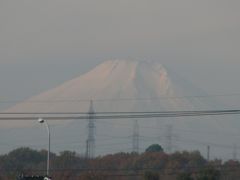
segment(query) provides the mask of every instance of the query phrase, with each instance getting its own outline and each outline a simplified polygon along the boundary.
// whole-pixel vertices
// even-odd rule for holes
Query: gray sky
[[[190,80],[196,85],[213,94],[236,93],[240,91],[240,85],[236,82],[240,74],[239,70],[240,64],[240,20],[240,1],[236,0],[121,0],[43,0],[39,1],[25,0],[0,0],[0,81],[2,85],[0,93],[0,99],[20,99],[37,94],[85,72],[105,60],[112,59],[122,59],[153,60],[162,62],[184,77]]]

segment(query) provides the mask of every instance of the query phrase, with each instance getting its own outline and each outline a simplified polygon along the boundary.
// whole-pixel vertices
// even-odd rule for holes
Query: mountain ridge
[[[91,100],[94,102],[94,107],[96,112],[111,112],[134,111],[160,111],[183,110],[193,110],[206,108],[204,103],[200,101],[184,98],[182,94],[186,88],[180,85],[177,87],[175,81],[173,81],[165,68],[161,64],[157,62],[118,60],[108,60],[97,66],[88,72],[64,83],[56,87],[31,98],[8,109],[4,112],[37,112],[41,113],[56,112],[88,112],[89,104]],[[6,122],[7,125],[20,126],[30,125],[32,123],[26,122],[27,123],[16,122],[12,123]],[[62,122],[60,121],[56,121],[55,123]]]

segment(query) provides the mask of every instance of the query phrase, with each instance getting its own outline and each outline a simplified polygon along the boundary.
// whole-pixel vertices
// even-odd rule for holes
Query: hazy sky
[[[240,62],[240,20],[240,0],[43,0],[39,1],[27,0],[0,0],[0,80],[1,88],[0,99],[21,99],[41,92],[87,71],[102,61],[110,59],[128,59],[160,61],[205,90],[210,93],[236,93],[240,91],[240,86],[238,82]]]

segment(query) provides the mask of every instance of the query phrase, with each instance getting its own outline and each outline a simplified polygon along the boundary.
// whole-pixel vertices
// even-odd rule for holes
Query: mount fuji
[[[99,65],[92,70],[85,74],[68,81],[59,86],[41,94],[33,97],[4,111],[7,112],[40,112],[46,113],[51,112],[88,112],[90,102],[92,100],[95,112],[131,112],[151,111],[212,110],[217,108],[221,108],[221,106],[212,101],[195,97],[195,95],[205,97],[206,93],[173,73],[166,70],[159,62],[132,61],[126,60],[109,60]],[[236,127],[235,120],[228,119],[227,123],[224,118],[202,117],[178,117],[180,118],[144,119],[139,120],[140,129],[142,136],[152,136],[163,137],[165,126],[170,124],[178,129],[196,131],[205,131],[210,132],[214,131],[219,133],[223,131],[232,132]],[[133,121],[126,119],[114,120],[97,120],[96,122],[98,143],[103,144],[107,137],[122,137],[126,134],[131,135],[133,128]],[[80,135],[79,132],[86,132],[86,121],[63,121],[56,121],[49,123],[54,129],[56,136],[60,137],[68,142],[81,136],[83,143],[86,138],[86,133]],[[35,134],[36,122],[30,121],[6,121],[1,123],[1,127],[9,127],[14,128],[21,127],[25,129],[33,129],[29,133]],[[208,139],[215,142],[221,142],[223,138],[209,136],[209,134],[200,134],[194,133],[193,137],[197,139]],[[98,150],[100,154],[106,152],[105,150]],[[55,147],[56,151],[62,148]],[[184,133],[179,136],[184,137]],[[129,137],[124,141],[129,141]],[[148,142],[142,144],[148,144]]]
[[[165,68],[160,63],[154,62],[119,60],[109,60],[97,66],[97,67],[85,74],[75,78],[55,88],[41,94],[33,97],[6,110],[6,112],[45,112],[87,112],[89,107],[89,102],[92,100],[94,104],[95,111],[100,112],[143,111],[188,110],[193,110],[194,108],[203,109],[207,105],[196,99],[188,99],[183,97],[186,93],[189,97],[189,90],[193,95],[197,90],[192,87],[181,84],[180,79],[176,80],[170,77]],[[23,126],[27,123],[20,123],[14,122],[14,126]],[[27,125],[32,124],[28,122]]]
[[[182,97],[186,94],[189,95],[189,91],[192,91],[190,96],[195,93],[199,93],[192,86],[190,90],[184,85],[178,85],[182,83],[178,80],[174,81],[169,75],[164,67],[160,63],[152,62],[131,61],[123,60],[113,60],[111,61],[107,61],[101,64],[89,72],[65,83],[55,88],[22,102],[7,110],[7,112],[80,112],[86,112],[90,103],[85,102],[92,100],[98,103],[101,101],[101,106],[96,106],[97,111],[138,111],[142,110],[140,104],[141,100],[146,101],[152,106],[147,106],[149,109],[168,110],[174,110],[191,109],[195,106],[199,106],[200,104],[196,105],[196,102],[193,103]],[[123,105],[116,106],[112,104],[118,101],[130,101]],[[144,106],[146,109],[146,104]]]

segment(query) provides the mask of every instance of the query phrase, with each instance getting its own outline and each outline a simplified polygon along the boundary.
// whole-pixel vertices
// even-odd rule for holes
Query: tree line
[[[145,152],[141,153],[134,153],[136,152],[127,153],[123,152],[101,156],[91,159],[87,159],[84,157],[79,155],[75,152],[69,151],[64,151],[57,154],[55,153],[51,153],[51,173],[52,179],[61,180],[143,180],[232,180],[239,179],[240,175],[240,163],[234,160],[230,160],[226,162],[217,159],[208,161],[197,151],[187,152],[189,151],[176,152],[169,154],[164,152],[160,145],[155,144],[147,148]],[[46,171],[46,162],[47,150],[36,150],[26,147],[22,147],[0,156],[0,180],[14,180],[19,175],[45,175]]]

